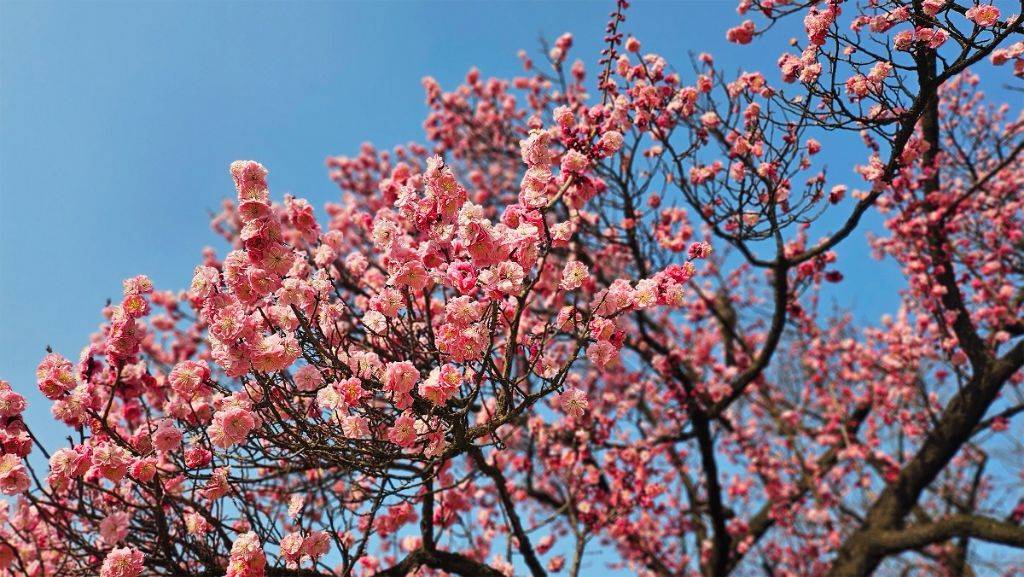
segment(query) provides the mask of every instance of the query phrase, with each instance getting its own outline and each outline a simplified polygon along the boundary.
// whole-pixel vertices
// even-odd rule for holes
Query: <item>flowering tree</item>
[[[0,384],[0,490],[17,498],[0,523],[0,573],[33,576],[271,576],[584,574],[584,552],[600,549],[620,569],[644,576],[937,575],[1024,574],[1019,558],[990,544],[1024,548],[1024,463],[1013,420],[1024,410],[1024,116],[1007,105],[987,104],[971,67],[986,60],[1024,76],[1023,18],[996,7],[942,0],[830,1],[743,0],[739,11],[756,15],[726,33],[729,40],[745,45],[780,21],[802,15],[807,35],[779,58],[779,73],[726,75],[703,53],[682,73],[623,33],[626,1],[612,15],[591,95],[583,63],[567,64],[573,37],[559,36],[540,67],[523,54],[524,76],[486,80],[475,70],[451,93],[427,78],[427,144],[327,159],[342,196],[319,221],[308,201],[288,196],[274,203],[263,165],[239,160],[229,168],[238,194],[212,222],[234,249],[222,258],[208,249],[186,293],[156,291],[146,276],[133,277],[76,363],[52,351],[38,364],[38,384],[56,419],[74,431],[64,448],[42,447],[23,418],[25,399],[6,383]],[[871,209],[885,214],[885,234],[870,240],[879,256],[897,261],[907,279],[899,308],[874,326],[856,327],[848,315],[821,310],[822,285],[845,281],[836,251]],[[863,135],[862,190],[830,182],[815,154],[845,133]],[[48,472],[34,470],[28,457],[34,446],[49,462]]]

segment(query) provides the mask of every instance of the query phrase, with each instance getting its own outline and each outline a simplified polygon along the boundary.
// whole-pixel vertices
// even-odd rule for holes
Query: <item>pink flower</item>
[[[275,372],[285,369],[295,361],[302,352],[297,341],[293,335],[284,336],[273,334],[263,338],[260,342],[254,355],[252,362],[254,369],[265,372]]]
[[[230,166],[230,172],[234,180],[240,200],[254,200],[266,202],[269,195],[265,178],[268,172],[262,165],[257,162],[249,160],[236,160]]]
[[[727,31],[726,37],[728,41],[742,45],[749,44],[752,40],[756,30],[755,25],[752,20],[746,20],[740,25],[732,28]]]
[[[216,293],[219,285],[219,272],[215,268],[208,266],[199,266],[195,270],[189,291],[194,298],[201,299],[205,299]]]
[[[433,369],[425,381],[420,385],[419,394],[437,406],[442,406],[456,393],[461,386],[462,382],[462,377],[454,365],[447,364],[441,367]]]
[[[388,363],[385,372],[385,390],[400,393],[407,393],[411,391],[419,377],[419,373],[413,364],[408,361]]]
[[[601,340],[590,345],[586,351],[587,358],[598,368],[604,368],[610,364],[618,355],[618,351],[608,340]]]
[[[230,492],[231,488],[228,481],[228,476],[229,470],[225,467],[220,467],[214,470],[203,489],[200,492],[201,496],[206,499],[212,501],[219,499]]]
[[[132,478],[142,483],[148,483],[154,478],[157,472],[157,462],[155,458],[151,457],[139,458],[134,460],[129,467],[128,472]]]
[[[191,400],[200,389],[202,385],[210,376],[210,371],[209,367],[205,361],[182,361],[174,366],[168,378],[173,390],[187,400]]]
[[[138,577],[143,571],[144,554],[133,548],[115,548],[108,553],[103,562],[100,569],[100,577]]]
[[[546,566],[549,572],[556,573],[561,571],[565,564],[565,557],[562,555],[558,555],[551,558]]]
[[[92,469],[102,476],[116,483],[122,479],[127,471],[128,467],[131,462],[131,457],[127,450],[122,447],[109,442],[102,442],[94,447],[91,455]]]
[[[589,404],[586,393],[577,388],[573,387],[568,389],[559,396],[559,403],[563,411],[570,416],[576,419],[582,418],[589,406]]]
[[[156,430],[152,435],[153,444],[156,449],[164,452],[173,451],[180,447],[183,436],[182,432],[176,428],[170,419],[163,419],[159,424]]]
[[[708,243],[704,242],[693,242],[688,249],[688,258],[692,260],[697,259],[703,259],[709,257],[713,250],[712,246]]]
[[[5,454],[0,457],[0,493],[11,496],[20,494],[27,490],[30,484],[30,480],[26,468],[19,457],[13,454]]]
[[[292,532],[283,537],[280,541],[280,552],[281,556],[285,561],[288,567],[293,568],[299,564],[301,558],[304,553],[304,539],[300,532]]]
[[[297,370],[293,377],[297,388],[301,391],[314,391],[323,386],[324,382],[323,376],[318,368],[310,365],[305,365]]]
[[[573,260],[568,262],[563,269],[560,286],[563,290],[570,291],[574,290],[580,287],[587,278],[589,274],[589,270],[587,266],[581,262]]]
[[[250,411],[237,407],[230,407],[216,413],[212,422],[207,431],[214,445],[223,448],[228,448],[243,441],[250,432],[254,429],[256,424],[254,415]]]
[[[266,558],[256,534],[250,531],[239,536],[232,545],[227,569],[226,577],[261,577],[265,574]]]
[[[145,275],[138,275],[134,277],[123,280],[123,295],[126,296],[148,294],[153,293],[153,285],[151,280]]]
[[[83,476],[89,468],[90,462],[88,448],[81,446],[75,448],[63,448],[56,451],[49,459],[50,472],[47,480],[51,487],[58,489],[65,486],[69,480]]]
[[[349,438],[358,439],[364,439],[370,437],[369,424],[367,419],[363,417],[349,416],[342,419],[342,429],[345,436]]]
[[[445,307],[445,320],[460,326],[467,326],[480,320],[484,307],[482,303],[467,296],[462,296],[450,300]]]
[[[611,154],[620,150],[624,142],[623,136],[620,132],[612,130],[606,132],[601,135],[600,143],[603,149],[609,154]]]
[[[573,149],[571,149],[562,156],[560,167],[563,173],[578,173],[582,172],[587,168],[589,161],[585,155]]]
[[[0,417],[13,417],[22,413],[26,407],[26,402],[23,396],[9,389],[4,389],[0,386]],[[0,380],[0,383],[6,385],[6,382]]]
[[[185,513],[184,518],[187,532],[191,535],[198,536],[204,535],[212,530],[212,526],[206,518],[198,512],[193,511]]]
[[[364,389],[359,378],[353,377],[335,384],[339,394],[341,406],[348,407],[356,407],[361,405],[363,399],[369,396],[369,392]]]
[[[556,123],[563,128],[571,128],[575,123],[575,117],[570,107],[566,106],[559,106],[554,109],[553,113],[553,117]]]
[[[212,458],[212,453],[208,450],[201,446],[197,445],[189,448],[185,453],[185,461],[186,467],[195,469],[203,467],[209,464]]]
[[[457,261],[448,265],[446,272],[448,278],[452,286],[458,290],[462,294],[469,294],[476,288],[478,273],[476,268],[470,261]]]
[[[100,523],[99,530],[102,541],[106,546],[113,546],[119,543],[127,536],[130,522],[130,518],[127,512],[121,511],[116,511],[106,516]]]
[[[497,291],[507,294],[517,294],[521,291],[525,273],[522,267],[518,263],[510,261],[502,261],[494,268],[485,270],[481,275],[481,280],[490,287]]]
[[[538,130],[532,130],[528,138],[520,140],[520,148],[522,160],[528,167],[549,167],[552,159],[552,151],[550,150],[551,136],[549,132]]]
[[[410,413],[406,412],[397,418],[394,425],[389,429],[388,438],[392,443],[405,448],[411,447],[415,444],[416,438],[415,421]]]
[[[303,546],[305,555],[309,556],[314,562],[328,552],[330,548],[330,535],[325,531],[318,531],[310,533],[305,539]]]
[[[349,273],[358,278],[367,270],[369,263],[365,256],[359,253],[355,252],[347,255],[345,259],[345,266]]]
[[[923,0],[922,4],[922,8],[925,13],[930,16],[935,16],[938,12],[944,8],[948,1],[949,0]]]
[[[966,17],[982,27],[990,27],[999,21],[1000,14],[1000,10],[993,5],[976,5],[966,11]]]
[[[421,262],[415,261],[411,261],[401,265],[397,271],[391,276],[390,283],[398,288],[407,287],[415,291],[420,291],[425,287],[429,279],[428,275]]]
[[[63,394],[71,391],[76,385],[76,380],[71,362],[63,357],[55,353],[49,353],[39,364],[36,371],[37,383],[43,395],[52,400],[59,399]]]

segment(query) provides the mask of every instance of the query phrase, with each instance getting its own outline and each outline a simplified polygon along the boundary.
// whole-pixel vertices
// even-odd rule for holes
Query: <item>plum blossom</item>
[[[99,572],[100,577],[138,577],[142,573],[144,566],[144,554],[135,548],[113,548],[105,557]]]

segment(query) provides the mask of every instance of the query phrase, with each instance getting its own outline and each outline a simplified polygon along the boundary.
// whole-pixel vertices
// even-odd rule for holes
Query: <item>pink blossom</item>
[[[750,20],[746,20],[741,25],[731,28],[727,32],[726,37],[729,42],[731,42],[742,45],[749,44],[752,40],[756,30],[754,22]]]
[[[587,278],[589,274],[589,270],[586,265],[578,261],[573,260],[568,262],[563,269],[561,281],[559,286],[564,290],[571,291],[580,287]]]
[[[177,450],[181,443],[183,436],[182,432],[176,428],[170,419],[163,419],[159,424],[156,430],[152,435],[153,444],[156,449],[164,452]]]
[[[168,379],[174,391],[185,398],[190,400],[199,391],[201,386],[210,376],[210,370],[205,361],[184,361],[175,365],[168,377]]]
[[[462,377],[458,370],[454,365],[446,364],[439,368],[433,369],[427,378],[421,384],[419,388],[419,394],[434,404],[440,406],[444,405],[459,389],[462,384]]]
[[[37,383],[43,395],[50,399],[58,399],[64,394],[74,389],[76,382],[71,362],[56,353],[49,353],[39,364],[36,371]]]
[[[922,8],[925,13],[930,16],[934,16],[946,6],[948,0],[923,0],[922,4]]]
[[[416,437],[415,422],[413,417],[410,413],[405,412],[396,419],[395,424],[388,430],[388,439],[393,443],[401,447],[407,448],[412,447],[415,443]]]
[[[99,572],[100,577],[138,577],[143,571],[144,554],[135,548],[116,548],[111,550],[104,559]]]
[[[28,474],[27,469],[17,455],[11,454],[5,454],[0,457],[0,493],[11,496],[20,494],[27,490],[30,484],[30,480]]]
[[[281,538],[279,546],[281,556],[285,561],[288,567],[297,567],[304,552],[303,543],[304,545],[304,539],[300,532],[292,532]]]
[[[577,388],[573,387],[568,389],[559,396],[559,403],[563,411],[568,415],[575,419],[581,419],[589,407],[589,403],[586,393]]]
[[[13,417],[23,413],[26,407],[26,402],[23,396],[6,387],[0,387],[0,417]],[[6,382],[0,380],[0,384],[6,385]]]
[[[1000,11],[995,5],[976,5],[966,11],[966,17],[974,22],[978,25],[984,27],[990,27],[999,21]]]
[[[265,573],[266,558],[257,535],[251,531],[238,536],[232,545],[228,562],[226,577],[263,577]]]
[[[603,149],[609,154],[616,152],[622,148],[624,141],[623,135],[617,131],[611,130],[603,133],[601,136],[600,143]]]
[[[329,551],[330,547],[330,535],[325,531],[313,531],[305,539],[303,545],[304,554],[308,556],[315,562]]]
[[[618,355],[618,350],[608,340],[601,340],[590,345],[586,350],[587,357],[597,368],[606,368]]]
[[[216,413],[212,423],[207,431],[213,444],[222,448],[228,448],[243,441],[246,437],[255,427],[256,423],[253,414],[249,411],[239,407],[229,407]]]
[[[130,520],[130,516],[125,511],[116,511],[107,515],[100,523],[99,530],[101,539],[106,546],[114,546],[121,542],[128,534]]]
[[[126,473],[131,460],[130,453],[122,447],[109,442],[102,442],[93,447],[91,455],[92,469],[105,478],[116,483],[122,479]]]
[[[345,436],[349,438],[358,439],[370,438],[369,423],[365,417],[349,416],[342,419],[342,429]]]
[[[392,393],[398,408],[404,409],[411,401],[410,394],[420,376],[414,364],[408,361],[402,361],[388,364],[385,370],[384,390]]]
[[[323,386],[324,382],[323,376],[317,367],[310,365],[305,365],[296,371],[293,377],[296,387],[301,391],[314,391]]]

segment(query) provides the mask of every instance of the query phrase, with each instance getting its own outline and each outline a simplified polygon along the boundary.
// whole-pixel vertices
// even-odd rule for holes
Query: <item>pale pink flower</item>
[[[239,407],[229,407],[216,413],[212,423],[207,430],[213,444],[222,448],[228,448],[243,441],[250,432],[254,429],[256,424],[254,415],[249,411]]]
[[[982,27],[991,27],[999,20],[1000,14],[1000,10],[995,5],[976,5],[966,11],[966,17]]]
[[[574,290],[580,287],[587,278],[589,274],[589,270],[587,266],[581,262],[573,260],[568,262],[563,269],[560,287],[565,290],[570,291]]]
[[[226,577],[261,577],[265,574],[266,558],[257,535],[251,531],[238,536],[231,548],[227,570]]]
[[[388,391],[399,393],[407,393],[411,391],[419,377],[419,374],[412,362],[405,361],[389,363],[386,367],[384,389]]]
[[[622,133],[613,130],[605,132],[601,136],[600,143],[603,149],[609,154],[616,152],[622,148],[624,141]]]
[[[325,531],[316,531],[309,534],[305,539],[303,544],[304,554],[310,557],[314,562],[327,553],[330,548],[330,535]]]
[[[173,368],[168,378],[173,390],[187,400],[191,400],[196,393],[200,390],[202,383],[210,377],[210,370],[205,361],[182,361]]]
[[[280,552],[281,556],[285,561],[288,567],[293,568],[297,567],[304,552],[303,547],[304,539],[300,532],[292,532],[283,537],[280,541]]]
[[[106,516],[101,522],[99,528],[100,536],[103,543],[107,546],[115,546],[127,536],[130,522],[130,517],[127,512],[121,511],[115,511]]]
[[[397,418],[393,427],[388,430],[388,438],[392,443],[405,448],[411,447],[415,444],[416,436],[415,423],[414,419],[410,413],[406,412]]]
[[[587,358],[598,368],[605,368],[611,363],[613,359],[617,358],[618,351],[613,344],[606,340],[601,340],[590,345],[586,351]]]
[[[19,457],[13,454],[5,454],[0,457],[0,493],[11,496],[20,494],[27,490],[30,484],[30,479],[26,468]]]
[[[161,420],[156,430],[152,435],[152,441],[155,448],[160,451],[173,451],[180,447],[183,436],[182,432],[174,426],[173,422],[169,419]]]
[[[317,367],[310,365],[305,365],[294,372],[293,378],[297,388],[301,391],[314,391],[323,386],[324,382],[323,376]]]
[[[360,439],[368,438],[370,436],[368,420],[363,417],[349,416],[342,419],[342,429],[345,436],[349,438]]]
[[[589,402],[586,393],[577,388],[573,387],[568,389],[559,396],[559,403],[563,411],[570,416],[576,419],[582,418],[589,406]]]
[[[741,25],[731,28],[727,32],[726,37],[728,41],[739,44],[749,44],[752,40],[756,30],[754,22],[750,20],[746,20]]]
[[[39,364],[36,371],[37,383],[43,395],[52,400],[59,398],[76,387],[76,380],[71,362],[63,357],[55,353],[49,353]]]
[[[131,462],[131,456],[126,449],[110,442],[104,442],[94,446],[91,456],[92,468],[104,477],[116,483],[123,478]]]
[[[99,572],[100,577],[138,577],[143,571],[144,554],[133,548],[115,548],[110,551],[104,559]]]

